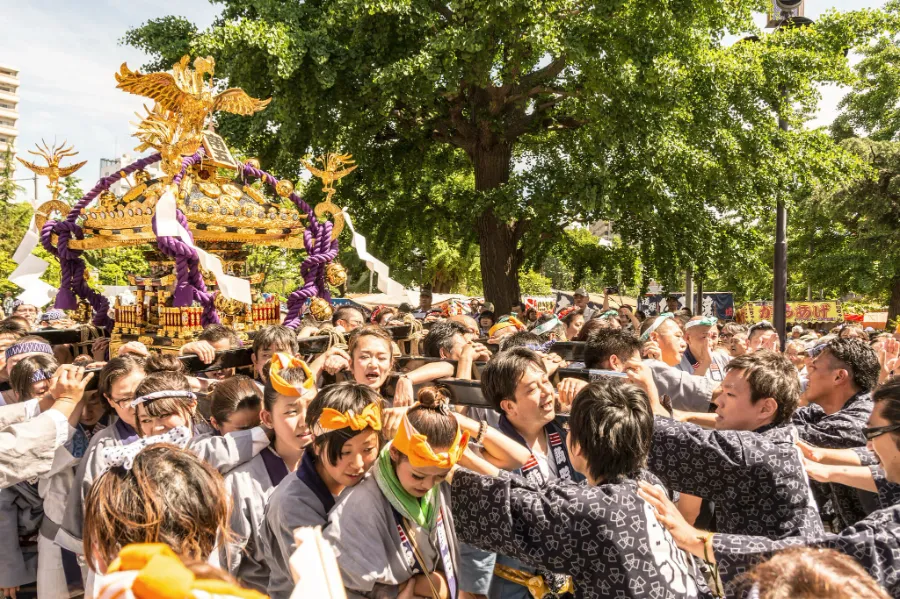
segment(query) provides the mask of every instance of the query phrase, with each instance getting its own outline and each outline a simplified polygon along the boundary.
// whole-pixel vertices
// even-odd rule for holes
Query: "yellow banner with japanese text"
[[[840,301],[815,301],[811,302],[789,302],[786,307],[786,323],[802,323],[806,322],[827,323],[831,322],[838,323],[843,322],[843,315]],[[745,303],[738,312],[738,322],[750,324],[764,320],[773,321],[773,308],[770,302]]]

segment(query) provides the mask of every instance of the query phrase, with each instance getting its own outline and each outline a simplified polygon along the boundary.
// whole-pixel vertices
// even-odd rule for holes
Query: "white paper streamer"
[[[399,296],[408,297],[404,286],[389,277],[389,267],[366,251],[366,238],[356,232],[349,214],[345,208],[342,212],[346,223],[352,235],[351,245],[355,248],[360,259],[366,262],[368,269],[375,272],[378,276],[377,286],[380,291],[394,297]]]
[[[23,302],[41,308],[48,304],[54,296],[57,289],[40,279],[49,266],[48,262],[30,253],[30,249],[13,273],[9,275],[8,280],[24,290],[17,298]]]
[[[201,267],[214,274],[219,289],[225,298],[248,304],[252,303],[251,289],[249,281],[225,274],[220,259],[195,246],[189,233],[177,220],[176,214],[177,209],[175,195],[170,187],[160,198],[156,205],[157,231],[158,236],[178,237],[186,244],[197,251]]]
[[[7,279],[25,291],[16,298],[25,303],[41,308],[51,301],[57,291],[54,287],[39,279],[49,267],[49,263],[31,254],[38,245],[40,240],[40,234],[37,230],[34,216],[32,216],[28,229],[12,257],[13,261],[19,265],[13,273]],[[36,203],[33,199],[28,201],[34,209]]]

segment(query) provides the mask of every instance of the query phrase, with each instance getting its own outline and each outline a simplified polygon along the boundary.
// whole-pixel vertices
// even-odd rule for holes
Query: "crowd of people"
[[[900,336],[848,326],[822,332],[793,327],[783,349],[775,328],[767,321],[746,326],[680,310],[646,316],[628,307],[591,309],[581,289],[573,306],[545,314],[517,303],[507,311],[477,302],[434,311],[426,295],[421,306],[379,307],[369,314],[350,306],[336,308],[328,324],[308,320],[296,331],[276,324],[252,336],[252,367],[191,374],[180,359],[131,341],[109,355],[108,339],[99,340],[86,355],[67,357],[35,333],[43,322],[60,324],[65,314],[43,319],[33,306],[14,306],[0,329],[0,592],[11,598],[128,597],[314,597],[294,554],[298,527],[318,527],[333,551],[346,596],[376,599],[679,598],[703,597],[900,598],[900,378]],[[242,347],[237,331],[212,324],[179,351],[211,365],[219,352]],[[401,349],[387,326],[420,322],[414,353],[427,357],[414,369],[400,369]],[[452,405],[447,380],[477,380],[483,404]],[[331,346],[317,355],[301,355],[301,339],[328,334]],[[581,341],[576,357],[553,352],[561,341]]]

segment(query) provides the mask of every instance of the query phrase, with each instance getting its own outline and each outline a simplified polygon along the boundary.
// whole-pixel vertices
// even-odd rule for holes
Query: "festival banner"
[[[561,292],[556,292],[555,305],[554,312],[558,312],[570,306],[574,305],[574,295],[572,294]],[[592,301],[588,303],[588,308],[592,311],[597,312],[602,311],[602,304],[598,304]]]
[[[841,305],[839,301],[819,301],[817,302],[789,302],[786,307],[786,322],[794,322],[839,323],[844,321]],[[772,321],[774,316],[772,302],[755,302],[745,304],[740,308],[738,320],[744,323],[752,324],[763,320]]]
[[[735,312],[733,292],[710,292],[703,294],[703,315],[725,321],[729,321],[735,319]],[[680,309],[685,307],[685,293],[672,293],[667,296],[662,294],[647,294],[639,299],[639,309],[643,311],[648,315],[661,313],[666,311],[666,297],[673,297],[678,299]]]

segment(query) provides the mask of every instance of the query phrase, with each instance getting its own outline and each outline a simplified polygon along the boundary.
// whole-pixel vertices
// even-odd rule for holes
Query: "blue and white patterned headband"
[[[526,348],[539,353],[546,354],[552,347],[556,342],[555,340],[550,340],[542,344],[529,344],[525,346]]]
[[[53,377],[53,373],[43,370],[39,369],[34,372],[31,378],[31,383],[36,383],[45,380],[49,380]]]
[[[105,469],[117,467],[122,467],[128,470],[132,469],[134,460],[138,453],[147,447],[155,444],[166,443],[175,445],[183,449],[192,437],[191,431],[186,427],[176,427],[165,433],[155,436],[141,438],[134,442],[123,446],[110,446],[100,449],[101,462]]]
[[[535,327],[531,332],[537,335],[541,335],[547,333],[551,331],[557,327],[563,324],[555,315],[545,322]]]
[[[61,320],[66,317],[65,313],[61,310],[55,309],[51,309],[43,314],[41,317],[41,321],[46,321]]]
[[[669,312],[665,312],[656,317],[656,318],[650,327],[640,336],[640,340],[643,342],[647,341],[652,333],[658,329],[661,324],[667,320],[674,318],[674,314]]]
[[[138,405],[164,398],[183,398],[192,400],[196,400],[196,395],[192,392],[188,391],[172,390],[167,390],[150,393],[136,398],[130,404],[133,409]]]
[[[50,355],[54,355],[52,348],[48,343],[36,342],[25,342],[15,344],[6,349],[5,354],[6,361],[12,357],[27,353],[42,353]]]

